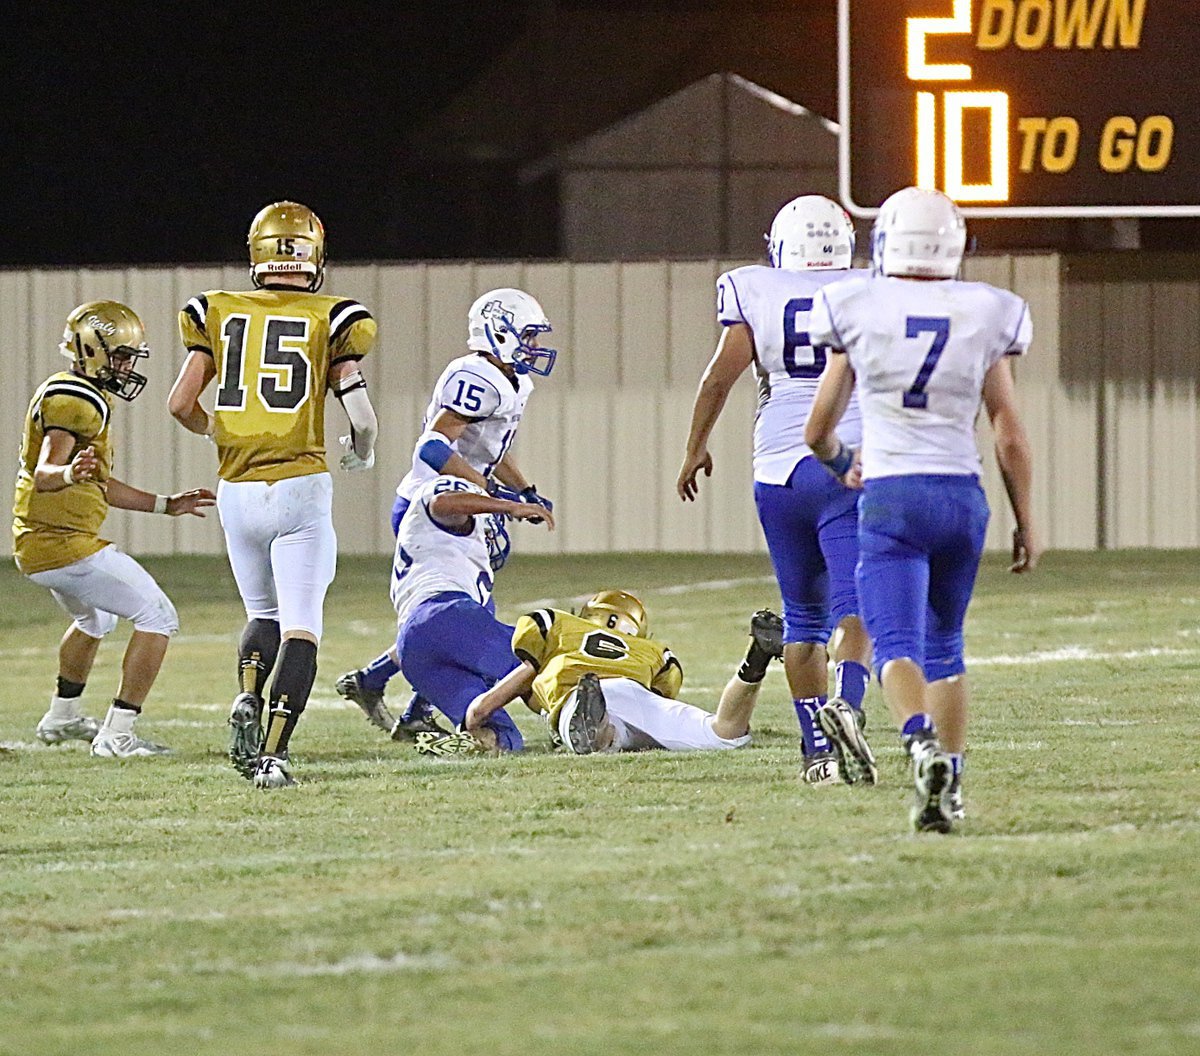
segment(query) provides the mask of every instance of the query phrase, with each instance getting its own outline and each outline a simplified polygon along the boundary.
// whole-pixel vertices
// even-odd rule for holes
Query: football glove
[[[340,460],[340,466],[343,471],[352,472],[357,472],[371,469],[375,462],[375,454],[373,449],[365,459],[361,458],[354,449],[352,436],[347,435],[339,438],[341,444],[345,451]]]
[[[537,491],[536,486],[531,484],[519,493],[520,500],[525,502],[539,505],[547,509],[548,511],[553,512],[554,505],[552,501],[540,495]]]

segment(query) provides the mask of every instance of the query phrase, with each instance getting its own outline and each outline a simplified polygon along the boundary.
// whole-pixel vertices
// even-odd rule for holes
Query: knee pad
[[[106,636],[115,629],[119,621],[118,617],[114,614],[100,610],[92,609],[86,617],[74,619],[74,626],[84,634],[91,638],[100,639]]]
[[[179,623],[176,609],[166,595],[160,591],[156,597],[150,598],[140,611],[133,616],[132,621],[136,630],[164,635],[168,637],[174,636],[179,631]]]
[[[828,612],[823,605],[796,603],[790,604],[785,601],[784,610],[784,644],[807,643],[824,645],[828,641],[830,632]]]

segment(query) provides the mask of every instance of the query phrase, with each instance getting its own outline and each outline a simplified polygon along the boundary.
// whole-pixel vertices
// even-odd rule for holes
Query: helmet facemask
[[[510,363],[518,374],[533,373],[543,377],[551,374],[557,355],[557,349],[537,347],[536,342],[539,334],[551,332],[552,328],[548,323],[530,323],[518,332],[513,314],[503,308],[502,302],[496,301],[484,307],[485,334],[493,352],[502,362]]]
[[[72,361],[75,372],[90,379],[100,388],[126,401],[132,401],[142,392],[149,378],[132,368],[137,360],[147,358],[150,352],[140,320],[132,310],[118,302],[90,302],[74,310],[68,318],[60,349],[61,353]]]

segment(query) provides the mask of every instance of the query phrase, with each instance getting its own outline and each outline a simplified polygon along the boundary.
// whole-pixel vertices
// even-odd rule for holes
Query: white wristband
[[[163,514],[167,513],[168,501],[169,497],[160,494],[155,496],[154,508],[152,512],[156,514]]]
[[[69,486],[75,483],[72,464],[68,464],[64,467],[63,476],[63,480],[65,485]]]

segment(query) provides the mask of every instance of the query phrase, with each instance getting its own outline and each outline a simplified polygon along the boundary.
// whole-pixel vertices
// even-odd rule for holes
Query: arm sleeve
[[[207,322],[208,300],[206,294],[199,294],[188,301],[180,312],[178,322],[182,344],[190,351],[200,351],[209,355],[213,355],[210,339],[207,332]]]
[[[499,392],[493,383],[481,375],[465,369],[456,371],[448,378],[441,391],[440,406],[469,419],[480,420],[488,418],[495,414],[500,405],[501,399]]]
[[[717,319],[722,326],[728,326],[740,323],[749,325],[749,321],[745,316],[736,284],[732,272],[728,272],[721,275],[717,282],[716,291]]]
[[[330,362],[335,363],[350,359],[359,360],[365,357],[375,344],[378,325],[367,309],[357,301],[343,300],[334,305],[330,312]]]
[[[668,649],[663,649],[663,665],[654,677],[650,688],[655,692],[664,697],[675,699],[681,689],[683,678],[682,668],[679,662]]]
[[[1012,332],[1012,336],[1004,350],[1004,354],[1014,356],[1024,354],[1028,349],[1032,341],[1032,323],[1028,303],[1020,298],[1018,310],[1018,320]]]
[[[107,420],[107,407],[100,396],[94,393],[76,394],[64,390],[70,382],[60,385],[51,385],[43,396],[38,412],[43,428],[57,428],[71,433],[81,440],[92,440],[102,431]]]
[[[521,660],[527,662],[539,672],[549,656],[549,635],[554,622],[554,614],[552,610],[543,609],[528,613],[519,618],[515,627],[512,642],[513,653]]]
[[[845,345],[835,323],[832,310],[824,289],[817,292],[810,315],[808,331],[809,339],[814,346],[822,345],[834,351],[845,352]]]

